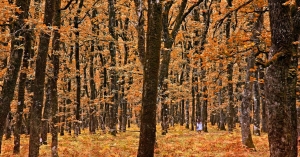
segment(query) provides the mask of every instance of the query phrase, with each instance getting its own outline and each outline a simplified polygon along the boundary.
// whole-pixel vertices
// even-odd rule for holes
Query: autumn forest
[[[142,157],[161,156],[251,156],[298,157],[298,140],[300,116],[300,83],[298,79],[298,54],[300,42],[300,0],[0,0],[0,153],[4,156],[27,156],[31,157],[44,156],[134,156]]]

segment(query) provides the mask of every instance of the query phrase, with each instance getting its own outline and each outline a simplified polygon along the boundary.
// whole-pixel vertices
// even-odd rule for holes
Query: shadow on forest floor
[[[240,129],[238,126],[232,133],[217,130],[216,126],[208,126],[208,133],[198,133],[195,131],[191,131],[182,126],[170,127],[169,131],[167,135],[161,135],[160,127],[158,124],[157,142],[158,146],[155,151],[155,156],[158,157],[203,157],[264,157],[269,155],[267,134],[264,133],[260,136],[253,136],[253,140],[257,151],[250,151],[242,146],[241,141]],[[136,156],[138,147],[139,133],[134,131],[139,130],[135,125],[134,127],[127,129],[130,131],[123,133],[118,133],[116,137],[106,134],[101,133],[93,134],[89,134],[87,129],[82,131],[82,134],[77,137],[71,135],[59,136],[59,146],[58,148],[60,157],[113,157],[123,157]],[[7,157],[14,156],[19,156],[21,157],[28,156],[28,143],[29,137],[24,135],[21,138],[21,151],[20,155],[12,155],[13,143],[13,139],[3,141],[2,154],[1,156]],[[40,148],[40,156],[46,157],[51,156],[50,145],[51,137],[49,133],[48,138],[48,145],[42,145]]]

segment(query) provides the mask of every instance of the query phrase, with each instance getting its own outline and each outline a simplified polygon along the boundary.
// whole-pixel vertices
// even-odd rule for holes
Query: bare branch
[[[199,6],[200,3],[204,1],[202,0],[198,0],[197,3],[194,4],[189,8],[188,9],[184,14],[183,12],[186,6],[186,1],[182,1],[182,2],[179,14],[178,15],[175,20],[175,22],[176,20],[175,25],[171,33],[172,38],[173,38],[177,35],[178,29],[179,29],[181,24],[186,17],[186,16],[190,14],[190,13],[195,7]]]
[[[231,10],[225,14],[222,18],[217,21],[216,22],[214,26],[213,25],[214,30],[213,35],[213,37],[215,33],[218,28],[220,28],[220,27],[223,23],[225,20],[226,19],[230,16],[232,12],[237,12],[238,10],[251,3],[253,0],[248,0],[248,1],[244,3],[236,8]]]
[[[70,0],[65,7],[60,9],[60,10],[64,10],[68,9],[71,4],[74,0]]]

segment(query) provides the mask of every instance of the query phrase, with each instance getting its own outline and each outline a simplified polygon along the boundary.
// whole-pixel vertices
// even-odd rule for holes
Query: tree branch
[[[271,65],[277,61],[278,61],[279,58],[284,56],[286,54],[283,52],[279,52],[277,53],[269,60],[265,62],[264,63],[261,59],[257,58],[256,61],[256,65],[262,65],[263,68],[265,68]]]
[[[65,7],[64,7],[59,10],[64,10],[68,9],[71,4],[74,0],[70,0]]]
[[[217,29],[220,28],[220,27],[223,23],[225,19],[226,19],[230,16],[232,12],[235,12],[247,5],[251,3],[253,0],[248,0],[248,1],[244,3],[236,8],[231,10],[225,14],[222,18],[217,21],[216,22],[214,26],[212,27],[215,29],[213,33],[213,37],[214,36]]]
[[[181,5],[180,12],[176,18],[175,20],[175,22],[176,20],[175,25],[171,33],[172,38],[173,38],[177,35],[178,29],[179,29],[181,24],[186,17],[188,15],[189,15],[192,10],[197,6],[199,6],[200,3],[204,1],[202,0],[198,0],[197,3],[194,4],[189,8],[188,9],[184,14],[184,10],[186,6],[186,0],[184,1],[182,1]]]

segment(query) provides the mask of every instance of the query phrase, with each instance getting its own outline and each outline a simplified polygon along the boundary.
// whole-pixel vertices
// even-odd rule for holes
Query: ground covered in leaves
[[[233,133],[229,133],[226,131],[221,131],[217,130],[216,126],[208,126],[208,133],[198,133],[187,129],[183,126],[179,126],[171,127],[167,135],[161,135],[160,126],[158,126],[157,141],[157,147],[155,151],[155,156],[160,157],[178,157],[176,156],[185,157],[194,157],[198,156],[205,157],[260,157],[269,156],[268,143],[267,135],[263,133],[261,136],[253,136],[254,143],[256,147],[256,151],[252,151],[247,149],[242,146],[240,128],[235,129]],[[71,135],[59,136],[59,156],[62,157],[120,157],[136,156],[137,153],[139,136],[138,128],[134,126],[124,133],[118,133],[116,137],[106,134],[101,133],[93,134],[89,134],[87,130],[83,130],[81,135],[77,137]],[[24,135],[21,137],[21,151],[20,155],[12,155],[13,147],[13,139],[3,141],[2,153],[1,156],[28,156],[28,145],[29,137]],[[42,145],[40,148],[40,156],[46,157],[51,155],[50,146],[51,136],[49,135],[48,145]]]

